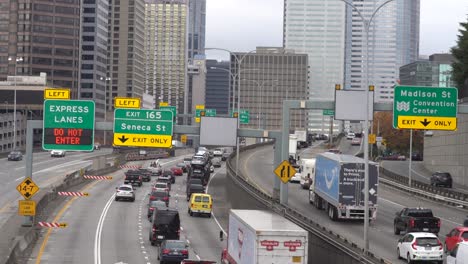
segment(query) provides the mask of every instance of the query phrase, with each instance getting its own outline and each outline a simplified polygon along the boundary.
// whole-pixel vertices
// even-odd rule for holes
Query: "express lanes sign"
[[[115,109],[114,116],[114,137],[113,141],[114,145],[123,146],[159,147],[166,148],[170,148],[172,145],[173,123],[173,113],[169,110],[157,110],[135,109],[125,109]]]

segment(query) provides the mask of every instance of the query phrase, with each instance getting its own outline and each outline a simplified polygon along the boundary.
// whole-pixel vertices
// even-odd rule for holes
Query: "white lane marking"
[[[97,264],[101,264],[101,237],[103,225],[105,218],[114,198],[115,194],[113,194],[107,202],[103,210],[98,223],[96,230],[95,238],[94,251],[94,263]]]
[[[394,205],[402,208],[406,208],[407,206],[402,205],[389,200],[382,198],[380,198],[378,199]],[[459,226],[463,224],[452,221],[451,220],[440,217],[437,217],[444,221],[449,222],[456,225],[457,226]]]
[[[201,259],[199,256],[199,255],[196,254],[195,256],[196,256],[198,260],[202,260]]]
[[[206,193],[208,193],[209,187],[210,184],[212,179],[219,173],[221,169],[223,169],[225,165],[223,165],[219,170],[214,173],[212,177],[210,177],[209,181],[208,181],[206,189]],[[212,215],[214,220],[221,230],[225,236],[227,236],[227,232],[223,229],[216,217],[213,211],[212,210]]]

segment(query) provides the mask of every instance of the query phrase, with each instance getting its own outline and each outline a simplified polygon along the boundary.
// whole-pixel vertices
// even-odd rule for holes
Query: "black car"
[[[205,189],[203,185],[201,184],[193,184],[193,183],[189,185],[186,192],[187,200],[188,202],[190,199],[190,197],[192,193],[205,193]]]
[[[411,155],[411,160],[414,161],[422,161],[423,159],[423,158],[422,154],[415,152],[414,151]]]
[[[446,172],[436,172],[434,173],[433,173],[430,179],[430,184],[434,186],[442,186],[450,188],[452,188],[452,178],[450,173]]]
[[[164,170],[162,176],[165,177],[170,177],[171,179],[171,183],[175,183],[175,178],[174,173],[170,170]]]
[[[21,152],[19,151],[13,151],[8,154],[8,161],[21,161],[23,158],[23,156]]]
[[[170,239],[178,240],[180,237],[180,221],[179,214],[177,209],[169,208],[155,208],[151,220],[152,224],[149,233],[149,239],[152,245],[160,244],[164,240],[172,240]]]
[[[175,262],[180,263],[182,260],[187,259],[189,255],[188,246],[185,241],[177,240],[164,240],[161,244],[160,248],[159,249],[158,260],[160,260],[160,263],[166,263],[166,261],[171,262]]]

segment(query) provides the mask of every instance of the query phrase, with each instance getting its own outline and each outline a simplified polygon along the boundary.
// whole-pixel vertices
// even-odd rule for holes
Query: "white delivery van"
[[[463,241],[458,244],[452,251],[448,253],[447,258],[447,264],[468,264],[468,241]]]

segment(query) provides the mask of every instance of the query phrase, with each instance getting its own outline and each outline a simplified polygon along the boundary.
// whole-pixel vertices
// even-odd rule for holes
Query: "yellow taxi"
[[[190,199],[188,207],[188,212],[191,217],[195,213],[208,215],[208,217],[211,217],[212,207],[213,202],[212,199],[211,195],[207,194],[199,193],[193,193],[190,197]]]

